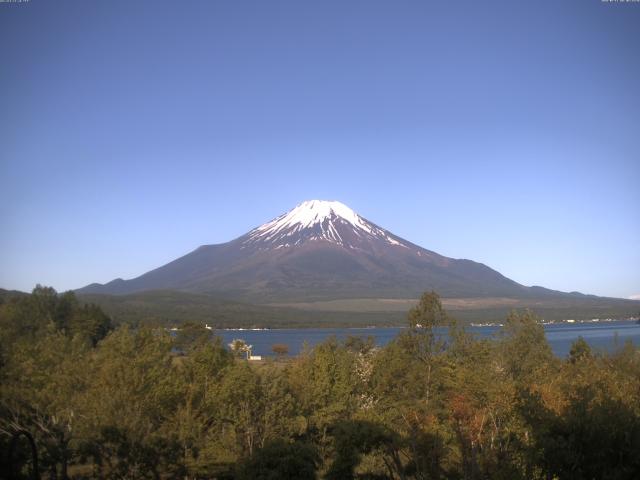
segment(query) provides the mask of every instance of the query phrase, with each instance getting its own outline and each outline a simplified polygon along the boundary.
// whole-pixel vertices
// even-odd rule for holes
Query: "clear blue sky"
[[[226,242],[308,199],[338,200],[390,231],[444,255],[483,262],[522,284],[622,297],[640,293],[640,3],[604,3],[599,0],[471,1],[254,1],[32,0],[24,4],[0,3],[0,287],[29,291],[37,282],[63,290],[120,277],[130,278],[161,265],[203,244]]]

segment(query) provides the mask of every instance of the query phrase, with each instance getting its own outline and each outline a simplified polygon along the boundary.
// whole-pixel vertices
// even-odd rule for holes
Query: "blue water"
[[[230,343],[233,339],[240,338],[253,346],[252,355],[272,356],[272,345],[279,343],[288,345],[290,355],[299,354],[305,342],[310,346],[314,346],[332,336],[342,340],[349,336],[374,337],[377,345],[383,346],[393,339],[404,328],[400,327],[379,328],[331,328],[297,329],[247,330],[219,330],[215,333],[222,337],[225,344]],[[622,346],[627,340],[631,340],[636,347],[640,346],[640,324],[629,321],[614,321],[612,322],[561,324],[545,325],[546,336],[553,351],[556,355],[563,357],[567,355],[573,342],[581,335],[596,351],[612,351]],[[469,331],[481,337],[493,336],[501,327],[495,326],[483,326],[481,327],[467,327]]]

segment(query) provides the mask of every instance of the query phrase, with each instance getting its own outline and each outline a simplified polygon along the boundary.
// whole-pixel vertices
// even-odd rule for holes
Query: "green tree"
[[[544,329],[539,320],[531,311],[526,310],[522,312],[512,311],[507,318],[504,326],[500,333],[501,367],[505,369],[512,378],[524,384],[533,380],[538,375],[545,375],[545,369],[553,367],[556,362],[545,335]]]
[[[75,339],[71,339],[58,332],[54,331],[34,341],[28,338],[14,346],[10,363],[7,367],[5,380],[0,391],[0,402],[5,413],[0,420],[0,430],[9,435],[20,430],[27,430],[33,434],[41,451],[41,467],[67,479],[67,468],[73,458],[73,443],[77,435],[83,396],[87,380],[86,372],[83,368],[89,355],[86,344]]]
[[[238,456],[251,456],[256,448],[261,444],[264,433],[263,413],[264,409],[264,399],[261,386],[261,379],[251,367],[245,362],[237,362],[226,370],[216,394],[215,407],[219,414],[218,421],[220,430],[227,434]]]
[[[433,291],[423,293],[417,304],[409,310],[408,316],[409,326],[412,328],[419,328],[432,329],[439,326],[448,326],[449,318],[446,312],[443,308],[439,295]]]
[[[401,344],[416,358],[421,362],[425,370],[425,403],[429,403],[431,395],[434,368],[438,360],[438,356],[444,352],[447,346],[446,331],[436,331],[436,327],[448,327],[454,325],[453,319],[448,315],[442,306],[439,296],[434,291],[423,293],[417,305],[410,309],[408,319],[411,330],[405,335],[400,337]]]
[[[331,434],[335,442],[335,456],[324,478],[328,480],[347,480],[356,478],[356,470],[360,463],[363,456],[377,450],[383,457],[383,463],[387,469],[382,474],[388,474],[389,478],[394,478],[397,474],[402,478],[404,471],[396,446],[398,442],[396,434],[375,423],[361,420],[341,422],[331,428]],[[367,472],[373,475],[381,475],[380,472]]]
[[[260,449],[250,458],[241,462],[237,469],[237,480],[315,480],[318,460],[318,456],[315,450],[311,445],[299,442],[289,443],[282,440],[273,440]]]
[[[159,475],[160,470],[179,472],[182,468],[179,444],[174,431],[168,428],[182,396],[178,374],[171,355],[172,339],[161,330],[142,329],[134,331],[122,326],[102,341],[86,367],[90,374],[86,393],[83,399],[83,414],[86,421],[83,425],[82,436],[85,440],[83,448],[95,467],[97,476],[122,476],[130,478],[144,478],[141,472],[148,472],[149,477]],[[172,453],[171,444],[176,447],[177,456]]]
[[[188,322],[181,325],[176,334],[174,340],[174,347],[184,353],[188,353],[193,349],[197,349],[203,345],[213,340],[213,332],[201,324]]]
[[[589,345],[582,336],[579,336],[577,340],[573,342],[569,354],[569,361],[572,363],[576,363],[588,359],[592,357],[591,349]]]
[[[233,355],[223,346],[220,338],[216,337],[212,341],[203,343],[197,342],[189,349],[188,356],[182,358],[177,373],[181,395],[176,410],[168,422],[168,429],[176,433],[180,446],[182,461],[193,475],[206,475],[215,465],[218,459],[216,450],[210,446],[214,443],[210,440],[217,437],[216,423],[218,411],[215,403],[219,384],[226,371],[234,362]]]
[[[367,418],[383,425],[399,434],[395,440],[394,449],[399,452],[398,457],[404,459],[401,463],[393,462],[395,470],[402,473],[401,478],[440,478],[445,474],[443,464],[446,453],[449,434],[442,427],[442,417],[445,413],[445,399],[442,395],[447,375],[447,362],[441,342],[430,329],[417,329],[400,335],[375,355],[370,380],[372,398],[371,407]]]
[[[38,285],[33,291],[31,295],[14,297],[0,306],[0,326],[3,333],[0,337],[0,342],[9,343],[19,338],[35,338],[55,330],[71,337],[76,335],[89,342],[94,346],[110,332],[113,327],[110,319],[98,306],[91,304],[80,304],[74,293],[70,291],[59,295],[53,288]]]
[[[572,391],[570,403],[558,413],[548,408],[540,395],[534,393],[524,396],[520,407],[523,415],[532,431],[535,446],[539,453],[540,465],[547,476],[565,479],[634,479],[640,471],[640,417],[628,406],[618,399],[609,398],[607,392],[602,396],[596,390],[600,387],[594,385]]]
[[[302,413],[306,418],[309,431],[318,435],[321,443],[325,442],[329,426],[342,419],[348,418],[357,406],[356,392],[358,388],[358,379],[355,374],[353,354],[340,344],[333,336],[317,346],[311,351],[304,354],[295,361],[290,372],[290,381],[296,397],[300,403]]]
[[[261,378],[262,394],[264,401],[264,409],[262,414],[263,432],[261,446],[266,442],[280,438],[287,438],[294,439],[304,435],[307,426],[295,394],[288,377],[288,371],[275,367],[260,368],[259,374]]]

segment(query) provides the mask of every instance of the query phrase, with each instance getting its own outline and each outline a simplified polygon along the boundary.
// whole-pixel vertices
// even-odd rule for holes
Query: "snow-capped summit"
[[[297,224],[304,228],[309,227],[317,223],[321,223],[326,219],[331,219],[334,215],[350,223],[355,227],[368,230],[366,223],[349,207],[338,201],[309,200],[301,203],[291,210],[259,228],[272,226],[282,227],[291,226]]]
[[[351,248],[360,248],[359,243],[363,240],[380,240],[389,244],[406,247],[402,241],[385,230],[368,221],[344,204],[337,201],[309,200],[301,203],[291,210],[249,232],[244,242],[247,246],[261,244],[262,247],[281,248],[299,245],[307,241],[324,241]]]

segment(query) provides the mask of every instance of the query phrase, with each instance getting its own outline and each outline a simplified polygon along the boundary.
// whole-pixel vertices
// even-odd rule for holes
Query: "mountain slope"
[[[117,323],[175,326],[185,322],[207,323],[217,328],[258,327],[281,328],[308,327],[353,327],[406,325],[406,311],[416,303],[418,299],[355,299],[270,305],[259,305],[227,301],[213,296],[174,291],[148,291],[125,295],[83,294],[78,296],[82,302],[98,304]],[[511,309],[531,308],[545,320],[608,318],[626,318],[638,314],[640,302],[584,296],[546,299],[507,299],[503,298],[443,299],[443,305],[454,317],[462,322],[503,322]]]
[[[220,295],[226,298],[255,302],[327,300],[345,298],[414,298],[426,290],[435,290],[443,297],[485,297],[540,298],[571,295],[536,287],[524,287],[482,264],[468,260],[452,259],[427,250],[397,236],[362,217],[341,203],[313,200],[302,203],[290,211],[228,243],[202,246],[190,253],[156,269],[130,280],[117,279],[104,285],[93,284],[81,289],[79,293],[127,294],[152,290],[177,290],[191,293]]]

